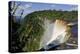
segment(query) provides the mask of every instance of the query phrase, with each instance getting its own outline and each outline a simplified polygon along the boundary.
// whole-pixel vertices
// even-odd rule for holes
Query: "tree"
[[[49,10],[46,10],[42,11],[36,11],[25,16],[25,17],[23,21],[21,26],[18,31],[19,36],[19,40],[21,44],[22,45],[23,45],[22,51],[34,51],[39,50],[39,49],[41,38],[45,30],[43,26],[44,24],[44,20],[46,19],[56,21],[54,20],[59,19],[68,21],[72,21],[76,19],[77,19],[77,13],[75,13],[75,10],[74,12],[75,14],[70,14],[71,13],[72,13],[72,11],[68,12],[69,11],[63,11]],[[71,17],[73,16],[73,20]],[[74,15],[76,16],[74,17],[73,15]]]
[[[16,3],[15,2],[11,2],[10,0],[9,5],[9,35],[10,33],[9,38],[9,51],[11,52],[15,52],[19,50],[20,51],[21,50],[19,46],[17,45],[19,44],[18,37],[19,39],[18,34],[16,34],[17,29],[20,27],[20,24],[16,22],[16,18],[15,14],[17,10],[20,5],[20,3],[16,5]]]

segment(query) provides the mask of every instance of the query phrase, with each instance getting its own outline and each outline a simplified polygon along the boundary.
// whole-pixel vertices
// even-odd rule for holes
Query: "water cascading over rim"
[[[69,26],[67,26],[67,22],[63,20],[56,20],[55,22],[51,23],[50,20],[45,20],[44,25],[45,23],[44,29],[45,27],[45,31],[43,36],[41,40],[40,47],[41,48],[47,48],[45,47],[52,43],[56,45],[58,45],[67,41],[70,36],[70,33],[68,32],[69,28]]]

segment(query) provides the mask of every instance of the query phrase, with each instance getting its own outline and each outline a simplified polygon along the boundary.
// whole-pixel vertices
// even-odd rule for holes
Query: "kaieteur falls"
[[[68,21],[62,20],[57,20],[59,19],[56,20],[53,22],[48,21],[50,20],[45,20],[44,24],[45,24],[44,28],[47,30],[45,31],[43,36],[42,37],[40,45],[40,48],[48,49],[52,47],[47,46],[50,44],[53,44],[53,48],[54,47],[57,45],[59,45],[66,42],[69,38],[71,35],[70,29],[72,29],[69,27],[75,23],[72,24],[67,22]]]

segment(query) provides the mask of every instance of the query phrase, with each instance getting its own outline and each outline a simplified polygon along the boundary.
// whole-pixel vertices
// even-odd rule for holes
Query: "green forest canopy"
[[[42,11],[36,11],[29,14],[25,16],[25,19],[30,17],[35,18],[33,17],[38,17],[50,19],[56,20],[54,19],[61,19],[73,21],[77,20],[78,16],[78,12],[76,11],[64,11],[58,10],[60,11],[52,10],[44,10]]]
[[[23,47],[22,50],[25,51],[32,51],[39,50],[39,48],[41,37],[45,30],[43,30],[45,29],[41,26],[44,25],[44,21],[45,17],[46,19],[55,21],[56,19],[60,19],[70,21],[76,21],[78,17],[78,15],[77,11],[63,11],[59,10],[61,11],[51,10],[46,10],[42,11],[36,11],[29,14],[25,16],[23,21],[22,22],[21,26],[18,31],[19,37],[19,41],[21,42],[21,46],[23,43]]]

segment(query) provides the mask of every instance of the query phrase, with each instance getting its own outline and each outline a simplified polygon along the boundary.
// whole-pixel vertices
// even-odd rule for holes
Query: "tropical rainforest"
[[[24,17],[20,22],[21,23],[16,22],[15,18],[17,17],[14,16],[10,14],[12,13],[9,12],[9,30],[10,36],[9,34],[10,39],[9,37],[10,41],[8,42],[10,42],[9,47],[10,45],[9,50],[9,51],[14,52],[21,52],[30,51],[28,52],[32,51],[36,51],[39,50],[40,42],[42,36],[45,30],[43,27],[44,23],[44,20],[47,19],[52,21],[53,22],[57,19],[59,19],[67,21],[67,22],[72,21],[77,21],[78,19],[78,12],[73,10],[74,11],[69,11],[55,10],[44,10],[42,11],[36,11],[29,14]],[[9,11],[12,11],[11,10],[9,7]]]

